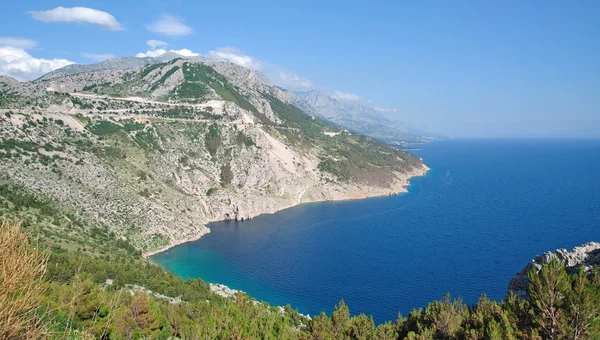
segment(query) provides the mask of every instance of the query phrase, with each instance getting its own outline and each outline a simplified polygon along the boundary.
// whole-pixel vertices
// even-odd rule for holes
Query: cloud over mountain
[[[217,48],[219,49],[209,51],[209,57],[224,61],[228,61],[253,70],[257,70],[261,68],[261,64],[248,55],[243,54],[243,52],[235,48],[226,47],[224,48]]]
[[[358,95],[353,93],[338,91],[340,90],[337,90],[333,92],[333,97],[337,99],[349,101],[356,101],[361,100],[361,97]]]
[[[71,61],[64,59],[51,59],[35,58],[21,48],[10,46],[0,47],[0,74],[7,75],[20,80],[32,80],[37,78],[46,73],[73,63]]]
[[[151,24],[146,26],[147,29],[152,32],[167,36],[187,36],[193,33],[193,29],[182,22],[181,19],[171,15],[164,15]]]
[[[140,58],[149,57],[157,57],[167,52],[173,52],[185,57],[192,57],[199,56],[200,54],[184,48],[185,49],[174,50],[172,49],[167,51],[166,49],[155,49],[149,50],[145,52],[141,52],[136,54],[136,57]]]
[[[230,47],[225,47],[209,51],[208,56],[216,60],[231,62],[255,71],[260,71],[269,77],[276,85],[293,90],[304,90],[312,88],[314,86],[310,80],[301,76],[294,72],[277,65],[262,61],[260,61],[246,54],[238,49]]]

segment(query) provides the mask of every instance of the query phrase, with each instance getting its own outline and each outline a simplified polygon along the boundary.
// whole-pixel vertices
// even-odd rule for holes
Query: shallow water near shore
[[[331,312],[335,304],[344,299],[353,314],[362,313],[373,315],[376,323],[394,319],[399,311],[406,315],[412,308],[421,307],[449,292],[472,305],[484,291],[491,299],[502,300],[512,276],[536,255],[557,248],[570,248],[589,241],[600,241],[600,140],[455,140],[429,143],[412,152],[421,157],[431,169],[427,176],[413,179],[408,194],[353,201],[311,203],[241,222],[220,222],[209,224],[212,232],[199,240],[181,245],[151,257],[152,261],[184,278],[199,277],[209,282],[221,283],[274,305],[290,304],[302,313],[314,315],[322,311]]]

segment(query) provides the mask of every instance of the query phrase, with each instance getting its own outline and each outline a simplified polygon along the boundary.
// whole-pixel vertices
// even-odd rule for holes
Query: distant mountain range
[[[315,90],[304,92],[296,92],[293,100],[293,104],[301,109],[305,112],[329,121],[335,124],[385,142],[391,143],[410,142],[423,142],[438,138],[432,134],[412,126],[404,122],[392,120],[388,118],[373,108],[363,105],[343,102],[332,97],[321,91]]]
[[[387,143],[398,144],[425,142],[440,138],[440,136],[415,127],[402,121],[389,119],[375,109],[364,105],[344,102],[336,99],[322,91],[314,90],[303,92],[295,92],[284,90],[287,94],[289,101],[307,114],[324,119],[334,124],[352,131],[357,132]],[[81,65],[77,64],[69,65],[51,72],[41,77],[35,81],[49,80],[81,73],[108,70],[124,70],[135,69],[145,66],[167,62],[179,58],[193,59],[211,63],[216,63],[220,61],[210,57],[200,56],[191,58],[182,56],[173,52],[168,52],[158,57],[125,57],[113,58],[94,64]],[[252,73],[265,82],[269,82],[266,76],[257,72]]]

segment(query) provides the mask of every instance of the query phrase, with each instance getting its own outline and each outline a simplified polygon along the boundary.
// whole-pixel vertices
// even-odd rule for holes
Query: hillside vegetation
[[[25,234],[26,228],[4,221],[0,228],[0,308],[0,339],[32,338],[71,339],[101,338],[106,339],[167,339],[171,338],[194,339],[596,339],[600,331],[600,271],[596,268],[589,277],[582,270],[569,278],[562,264],[556,259],[544,265],[539,273],[530,272],[529,300],[520,300],[512,293],[502,302],[489,301],[484,294],[474,306],[468,306],[459,300],[446,296],[424,308],[415,309],[405,317],[399,314],[396,320],[377,325],[365,314],[352,316],[342,300],[330,315],[322,314],[309,319],[290,307],[272,307],[265,303],[257,303],[242,292],[228,299],[213,294],[205,283],[198,279],[182,280],[132,255],[109,260],[102,256],[70,251],[50,254]]]

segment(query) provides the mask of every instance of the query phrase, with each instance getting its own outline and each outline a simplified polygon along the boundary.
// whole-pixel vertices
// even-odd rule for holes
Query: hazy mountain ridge
[[[364,105],[343,102],[332,97],[323,92],[315,90],[304,92],[295,92],[293,98],[293,103],[304,111],[349,129],[386,142],[424,142],[437,138],[432,134],[418,129],[400,121],[389,119],[375,109]]]

